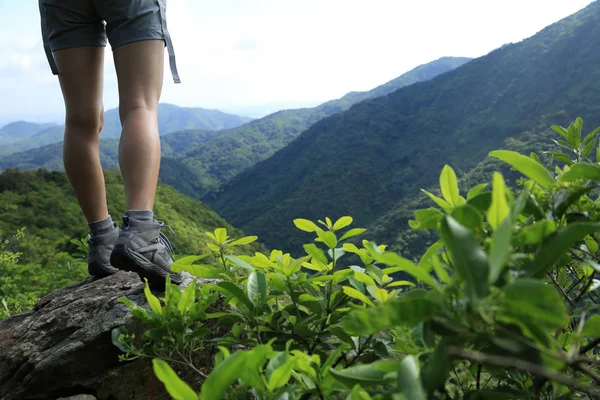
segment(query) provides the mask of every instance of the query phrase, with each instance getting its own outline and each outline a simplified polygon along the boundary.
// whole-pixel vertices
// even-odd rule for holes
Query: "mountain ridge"
[[[181,107],[167,103],[159,103],[159,131],[161,135],[167,134],[172,132],[192,129],[217,130],[236,127],[253,120],[252,118],[230,114],[217,110],[188,107]],[[36,124],[23,121],[19,121],[5,125],[0,130],[0,143],[3,147],[0,154],[8,154],[21,152],[51,144],[61,142],[64,130],[64,125],[52,124]],[[101,133],[101,140],[120,138],[121,127],[118,108],[106,110],[103,129]],[[31,129],[26,129],[21,137],[17,139],[18,133],[11,126],[18,122],[24,127],[39,126],[38,130],[31,134]],[[11,140],[3,143],[2,139],[9,136],[2,133],[6,127],[11,128]]]
[[[386,95],[403,86],[439,75],[467,62],[470,58],[458,57],[443,57],[428,63],[420,65],[394,79],[366,92],[351,92],[339,99],[328,101],[316,107],[293,110],[282,110],[261,119],[251,121],[245,125],[227,130],[209,132],[192,130],[187,131],[185,142],[178,143],[181,131],[162,136],[163,148],[163,162],[161,168],[161,178],[164,183],[172,185],[186,194],[196,198],[219,189],[220,185],[252,165],[266,158],[290,142],[311,125],[324,117],[338,113],[367,98]],[[0,158],[0,169],[12,167],[63,169],[59,145],[53,145],[41,150],[34,150]],[[102,161],[105,168],[117,167],[117,147],[116,142],[109,143],[105,138],[101,143]],[[188,177],[186,181],[182,181],[182,176]]]
[[[567,124],[579,115],[596,126],[600,109],[600,71],[594,68],[600,60],[593,50],[600,42],[600,2],[595,2],[579,12],[548,27],[529,39],[497,49],[460,67],[425,82],[419,82],[382,97],[361,102],[344,112],[319,121],[285,148],[231,180],[217,196],[203,198],[223,216],[249,233],[256,234],[269,246],[292,247],[301,245],[291,222],[295,217],[312,219],[352,215],[358,225],[369,225],[395,206],[417,194],[419,188],[435,184],[442,166],[447,163],[464,173],[485,159],[489,151],[503,146],[506,140],[532,130],[539,132],[553,124]]]

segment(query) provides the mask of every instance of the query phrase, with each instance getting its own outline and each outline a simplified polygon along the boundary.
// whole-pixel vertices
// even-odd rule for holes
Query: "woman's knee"
[[[158,115],[158,104],[152,104],[145,102],[138,102],[134,103],[122,104],[119,107],[119,112],[122,125],[124,125],[127,120],[133,119],[144,118],[142,119],[150,118],[155,119]]]
[[[77,131],[87,132],[91,134],[99,135],[103,127],[104,121],[104,112],[102,108],[83,108],[75,110],[67,110],[66,115],[66,124],[67,128],[75,129]]]

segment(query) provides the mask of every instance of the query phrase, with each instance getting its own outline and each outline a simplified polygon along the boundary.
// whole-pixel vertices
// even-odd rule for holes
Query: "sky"
[[[590,4],[589,0],[256,0],[167,0],[167,18],[175,49],[182,84],[172,83],[167,64],[161,101],[183,106],[218,109],[257,116],[278,109],[311,106],[339,97],[350,91],[365,91],[384,83],[419,65],[446,56],[479,57],[507,43],[520,41],[535,34],[542,29]],[[51,74],[43,50],[37,0],[0,0],[0,125],[20,119],[39,122],[60,122],[64,117],[64,108],[58,80]],[[118,106],[117,84],[109,45],[106,50],[104,101],[106,110]]]

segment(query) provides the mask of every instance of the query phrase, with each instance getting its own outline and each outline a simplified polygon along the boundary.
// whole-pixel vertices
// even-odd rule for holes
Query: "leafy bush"
[[[0,239],[0,320],[12,315],[32,309],[41,296],[61,288],[75,281],[84,279],[88,275],[87,268],[87,259],[76,258],[64,252],[53,254],[44,265],[31,263],[19,264],[21,253],[16,250],[21,242],[27,237],[23,228],[10,238],[4,240]]]
[[[118,344],[132,356],[154,357],[154,371],[175,399],[220,399],[237,391],[250,392],[258,399],[346,398],[350,399],[537,398],[595,398],[600,397],[600,310],[598,306],[600,217],[597,196],[600,179],[600,150],[596,149],[598,129],[582,138],[582,122],[580,118],[567,128],[552,127],[564,138],[555,142],[565,151],[552,153],[548,166],[536,155],[525,156],[511,151],[494,151],[490,155],[507,163],[526,177],[520,180],[518,190],[508,188],[501,173],[494,173],[491,184],[477,185],[461,196],[453,168],[445,165],[440,176],[441,197],[425,193],[437,206],[416,211],[411,228],[435,230],[439,237],[416,264],[366,239],[360,248],[346,240],[365,231],[359,228],[347,229],[353,221],[351,217],[315,222],[299,219],[294,221],[298,229],[315,234],[314,243],[304,245],[305,254],[297,259],[276,249],[268,255],[234,256],[231,248],[254,241],[254,237],[231,240],[223,228],[208,234],[211,254],[178,260],[173,267],[201,278],[218,279],[187,288],[183,293],[169,283],[163,300],[148,291],[149,311],[123,299],[148,328],[136,345],[130,336],[122,335]],[[218,345],[214,369],[205,377],[199,395],[177,376],[165,361],[191,364],[182,355],[210,342]],[[214,335],[208,323],[229,327],[224,334]],[[218,265],[196,264],[210,255],[220,260]],[[596,160],[589,160],[595,148]]]

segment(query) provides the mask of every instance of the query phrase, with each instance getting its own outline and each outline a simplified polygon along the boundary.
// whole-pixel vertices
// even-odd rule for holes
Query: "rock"
[[[120,271],[114,275],[101,279],[89,278],[47,295],[40,300],[33,311],[13,316],[0,322],[0,400],[30,399],[54,399],[62,397],[78,399],[119,400],[170,399],[161,382],[155,378],[150,360],[140,359],[127,363],[118,361],[119,350],[112,344],[111,333],[114,328],[133,326],[133,319],[125,306],[117,301],[121,296],[125,296],[139,305],[147,308],[147,304],[143,291],[144,285],[136,274]],[[206,367],[212,364],[214,348],[206,348],[199,356]],[[195,389],[199,388],[198,376],[183,376]],[[191,281],[189,274],[183,285]]]

